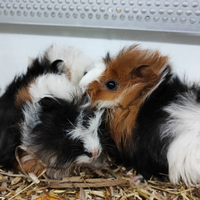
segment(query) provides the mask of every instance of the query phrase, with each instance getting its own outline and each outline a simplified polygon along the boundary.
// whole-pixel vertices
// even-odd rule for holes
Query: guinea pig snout
[[[91,161],[92,160],[93,160],[99,156],[99,150],[95,150],[91,152],[85,152],[85,155],[89,157]]]

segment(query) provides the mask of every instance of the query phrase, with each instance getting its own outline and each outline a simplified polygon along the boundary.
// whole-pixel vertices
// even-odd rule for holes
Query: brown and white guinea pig
[[[104,58],[104,62],[86,74],[80,82],[80,86],[88,91],[93,106],[107,108],[107,129],[114,140],[125,164],[133,167],[148,180],[152,175],[159,176],[162,174],[169,174],[169,178],[173,184],[177,184],[182,180],[188,185],[195,185],[200,183],[200,122],[200,86],[195,84],[188,84],[185,80],[181,80],[172,70],[169,64],[167,56],[162,56],[158,51],[146,50],[141,49],[136,45],[122,49],[117,56],[110,58],[109,54]]]
[[[23,169],[28,173],[33,172],[39,175],[42,169],[37,165],[37,159],[41,160],[47,167],[46,174],[51,178],[60,179],[65,176],[68,176],[75,166],[85,163],[90,163],[98,158],[102,151],[102,147],[101,143],[104,139],[98,129],[101,123],[101,117],[104,111],[94,110],[90,109],[90,104],[88,96],[82,93],[80,89],[69,80],[65,73],[61,73],[59,66],[60,60],[52,62],[45,54],[41,57],[33,60],[26,73],[15,77],[0,98],[0,165],[8,169],[15,167],[22,170],[20,165],[16,162],[15,151],[16,147],[23,144],[28,152],[34,153],[31,154],[21,151],[19,155]]]

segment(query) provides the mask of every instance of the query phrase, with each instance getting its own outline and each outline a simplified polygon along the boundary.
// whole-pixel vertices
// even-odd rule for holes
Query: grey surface
[[[175,32],[200,33],[200,2],[197,0],[152,0],[88,0],[0,0],[0,23],[17,24],[31,24],[40,25],[63,26],[85,27],[115,29],[137,30],[158,31]]]

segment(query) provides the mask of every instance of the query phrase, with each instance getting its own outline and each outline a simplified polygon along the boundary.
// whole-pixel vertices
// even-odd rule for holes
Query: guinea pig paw
[[[147,182],[142,175],[139,174],[130,178],[130,184],[133,186],[138,186],[142,184],[147,185]]]

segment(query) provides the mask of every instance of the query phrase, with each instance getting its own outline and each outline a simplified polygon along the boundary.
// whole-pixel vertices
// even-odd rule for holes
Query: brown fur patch
[[[24,171],[28,174],[32,172],[33,173],[37,176],[39,176],[46,168],[46,166],[38,160],[37,159],[32,157],[26,152],[23,152],[21,156],[20,157],[21,164],[23,168],[23,170],[20,165],[17,161],[14,164],[14,168],[22,172],[23,173]],[[24,156],[25,158],[26,156],[30,156],[30,157],[30,158],[24,161],[23,160]]]
[[[15,97],[15,104],[17,107],[21,107],[25,104],[27,100],[31,102],[32,101],[31,98],[29,91],[29,88],[32,83],[29,83],[31,84],[27,84],[29,85],[20,89],[19,90]]]
[[[108,113],[109,117],[109,129],[111,136],[114,140],[119,149],[122,141],[125,147],[127,142],[131,140],[132,132],[136,125],[135,123],[139,109],[141,105],[144,101],[147,95],[160,81],[162,76],[162,72],[166,65],[168,60],[168,56],[163,56],[157,51],[146,50],[142,50],[135,45],[133,45],[120,51],[118,55],[110,60],[110,62],[105,62],[107,65],[107,67],[103,74],[100,76],[98,81],[95,81],[89,84],[89,89],[88,91],[91,97],[92,105],[98,105],[97,102],[101,103],[106,101],[110,101],[113,105]],[[109,80],[113,80],[118,84],[118,88],[113,91],[109,90],[106,86],[106,84]]]

